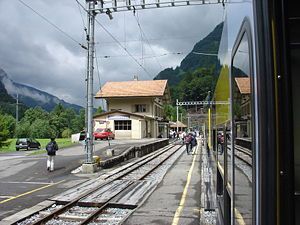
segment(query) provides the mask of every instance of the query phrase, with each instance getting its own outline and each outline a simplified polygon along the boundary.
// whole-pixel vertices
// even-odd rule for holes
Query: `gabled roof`
[[[249,94],[251,93],[250,88],[250,78],[248,77],[237,77],[239,78],[235,78],[235,81],[239,90],[241,94]]]
[[[93,116],[93,119],[98,119],[96,118],[100,117],[116,113],[122,114],[129,115],[141,118],[154,119],[154,118],[147,116],[134,113],[132,113],[120,110],[114,110],[106,112]]]
[[[163,97],[167,88],[167,80],[150,80],[140,81],[134,80],[134,81],[112,82],[107,82],[98,93],[97,93],[95,97],[98,98],[105,98],[128,97]]]

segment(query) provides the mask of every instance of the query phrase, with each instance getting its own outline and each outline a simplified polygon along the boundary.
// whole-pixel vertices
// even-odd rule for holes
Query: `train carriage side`
[[[300,224],[299,214],[300,172],[300,140],[299,136],[300,130],[300,106],[298,98],[300,90],[300,28],[300,11],[296,9],[296,1],[281,1],[270,0],[266,1],[246,1],[225,4],[225,16],[222,37],[219,50],[219,57],[222,67],[215,90],[214,97],[215,102],[228,102],[221,105],[215,105],[213,109],[212,143],[217,161],[216,165],[218,216],[220,224]],[[219,138],[223,136],[223,141]]]

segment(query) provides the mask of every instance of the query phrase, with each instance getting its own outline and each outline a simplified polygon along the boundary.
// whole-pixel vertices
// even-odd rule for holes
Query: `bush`
[[[66,129],[62,132],[62,138],[70,138],[72,133],[71,129],[68,128]]]

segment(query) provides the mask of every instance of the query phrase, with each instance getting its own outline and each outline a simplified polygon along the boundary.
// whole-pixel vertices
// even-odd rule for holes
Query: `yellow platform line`
[[[0,204],[6,203],[7,202],[18,198],[24,196],[35,192],[49,187],[59,184],[65,181],[66,180],[63,180],[56,183],[53,183],[39,188],[29,191],[25,193],[23,193],[19,195],[15,196],[5,200],[1,201]]]
[[[178,207],[173,218],[173,220],[172,225],[178,225],[178,224],[182,210],[183,210],[187,194],[187,192],[191,179],[192,173],[194,168],[195,162],[197,156],[198,150],[198,148],[197,148],[194,154],[193,161],[188,174],[187,179],[186,185],[185,185],[183,193]]]

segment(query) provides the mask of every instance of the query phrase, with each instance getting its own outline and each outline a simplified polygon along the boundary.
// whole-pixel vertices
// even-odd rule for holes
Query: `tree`
[[[3,142],[4,142],[8,139],[9,135],[9,131],[6,125],[5,126],[6,120],[5,115],[0,114],[0,148],[3,144]]]
[[[31,108],[25,111],[25,114],[23,118],[21,119],[28,122],[31,124],[36,120],[38,119],[47,120],[49,117],[49,113],[44,110],[40,107],[34,107],[36,108]]]
[[[15,136],[20,138],[23,137],[30,137],[30,124],[31,126],[30,122],[22,119],[21,121],[17,123]]]
[[[69,123],[68,122],[68,111],[60,104],[59,104],[51,111],[50,115],[50,119],[49,123],[53,130],[54,129],[56,132],[56,137],[61,137],[62,132],[67,128],[68,128]]]
[[[15,130],[16,124],[15,118],[14,117],[10,115],[4,114],[5,115],[1,115],[0,122],[0,124],[5,128],[3,129],[8,130],[9,134],[8,132],[8,137],[10,138],[14,137]]]
[[[77,114],[74,119],[73,119],[71,123],[72,123],[72,131],[75,133],[82,131],[85,127],[85,110],[83,109],[81,109],[78,116]]]
[[[47,138],[56,137],[56,133],[55,129],[53,129],[50,125],[48,120],[36,119],[30,126],[30,137],[35,138]]]
[[[94,114],[94,115],[98,115],[104,112],[104,111],[101,106],[99,106]]]
[[[176,121],[177,119],[177,111],[176,106],[169,105],[165,105],[164,108],[164,112],[166,116],[166,118],[172,121]],[[185,109],[181,107],[179,107],[178,110],[179,117],[178,120],[181,120],[182,117],[183,122],[186,118],[186,115],[187,113]]]

